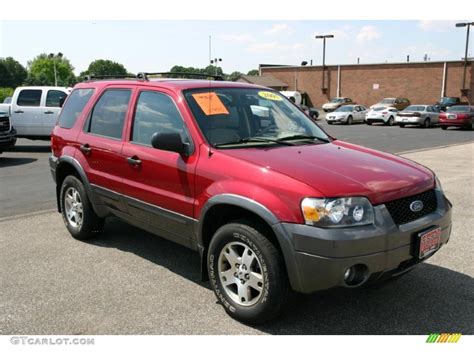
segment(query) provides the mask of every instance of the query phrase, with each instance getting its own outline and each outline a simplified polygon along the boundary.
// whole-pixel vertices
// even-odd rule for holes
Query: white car
[[[408,125],[414,125],[421,126],[427,128],[439,123],[439,119],[440,109],[433,105],[410,105],[404,110],[399,112],[395,120],[396,123],[402,128]]]
[[[338,122],[350,125],[355,122],[364,122],[367,112],[367,107],[360,105],[345,105],[338,108],[333,112],[326,115],[326,120],[328,124],[332,124]]]
[[[395,119],[397,115],[398,111],[396,108],[390,107],[383,107],[379,106],[369,110],[366,116],[366,124],[371,125],[376,122],[381,122],[386,125],[393,126],[395,122]]]
[[[21,137],[33,139],[50,139],[51,132],[57,121],[61,105],[72,89],[64,87],[57,87],[38,86],[34,87],[18,87],[14,93],[10,104],[2,104],[7,106],[12,125],[17,130],[17,137]]]

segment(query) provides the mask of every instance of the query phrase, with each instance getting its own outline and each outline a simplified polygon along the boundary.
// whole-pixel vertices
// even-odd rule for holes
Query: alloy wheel
[[[81,228],[83,221],[83,206],[82,201],[80,195],[78,191],[75,187],[69,187],[66,191],[65,195],[64,206],[68,222],[72,227],[77,228]]]

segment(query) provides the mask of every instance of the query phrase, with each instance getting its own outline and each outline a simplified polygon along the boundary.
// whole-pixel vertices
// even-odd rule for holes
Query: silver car
[[[334,112],[327,114],[326,118],[327,124],[333,124],[334,122],[338,122],[350,125],[354,122],[364,122],[367,112],[367,107],[360,105],[345,105],[336,109]]]
[[[399,125],[402,128],[408,125],[414,125],[421,126],[427,128],[439,123],[439,117],[440,111],[436,106],[432,105],[411,105],[402,111],[400,111],[395,119],[395,123]]]

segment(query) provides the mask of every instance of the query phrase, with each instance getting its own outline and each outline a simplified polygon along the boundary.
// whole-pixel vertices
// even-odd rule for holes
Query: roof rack
[[[132,74],[122,75],[98,75],[90,74],[85,76],[84,75],[83,81],[90,81],[99,79],[127,79],[127,78],[131,79],[135,79],[138,77]]]
[[[139,79],[144,80],[149,80],[148,76],[158,76],[172,78],[170,77],[179,78],[192,78],[209,79],[213,79],[216,81],[222,81],[223,77],[220,75],[215,75],[203,74],[183,72],[153,72],[155,73],[139,72],[136,77]]]

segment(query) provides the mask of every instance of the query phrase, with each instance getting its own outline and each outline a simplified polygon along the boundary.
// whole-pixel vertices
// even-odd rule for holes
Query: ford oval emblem
[[[416,200],[410,204],[410,210],[414,212],[418,212],[422,210],[424,206],[422,201],[418,200]]]

